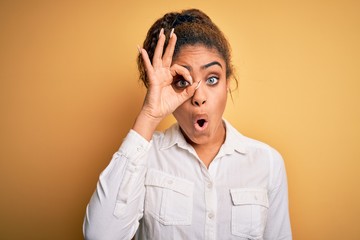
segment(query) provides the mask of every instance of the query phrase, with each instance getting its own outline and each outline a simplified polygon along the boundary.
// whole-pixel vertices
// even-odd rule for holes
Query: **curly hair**
[[[165,50],[168,43],[169,35],[173,27],[177,37],[173,58],[175,59],[180,50],[183,46],[200,44],[210,49],[216,49],[226,63],[226,78],[229,79],[234,73],[233,65],[231,63],[231,53],[230,45],[222,32],[205,13],[197,9],[189,9],[179,12],[171,12],[166,14],[161,18],[160,18],[151,26],[143,43],[143,47],[147,52],[150,58],[152,60],[157,43],[160,31],[163,27],[166,38],[164,49]],[[137,60],[140,78],[147,88],[149,85],[143,60],[139,53]],[[237,81],[235,77],[236,85]]]

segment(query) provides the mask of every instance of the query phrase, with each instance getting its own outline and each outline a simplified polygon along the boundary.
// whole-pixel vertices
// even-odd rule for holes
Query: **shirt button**
[[[208,215],[208,216],[210,219],[214,218],[214,213],[210,212]]]
[[[207,184],[207,186],[208,188],[212,188],[213,186],[213,184],[211,182]]]
[[[168,180],[168,184],[170,185],[173,184],[173,180]]]

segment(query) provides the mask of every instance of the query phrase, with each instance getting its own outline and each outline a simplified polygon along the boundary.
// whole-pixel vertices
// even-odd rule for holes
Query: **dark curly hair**
[[[166,40],[164,47],[164,51],[168,43],[169,35],[173,27],[176,34],[177,40],[174,52],[173,58],[175,58],[183,46],[200,44],[210,49],[216,49],[223,58],[226,64],[226,78],[228,79],[234,74],[234,70],[231,61],[230,45],[222,32],[205,13],[197,9],[189,9],[179,12],[171,12],[166,14],[161,18],[158,19],[151,27],[148,32],[143,44],[143,47],[147,52],[151,60],[154,54],[160,31],[163,27]],[[140,78],[147,88],[149,85],[143,60],[139,53],[137,60]],[[236,84],[237,86],[237,81],[235,77]]]

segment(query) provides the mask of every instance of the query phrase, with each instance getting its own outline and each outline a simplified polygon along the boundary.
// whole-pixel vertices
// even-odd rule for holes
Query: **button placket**
[[[209,175],[203,177],[205,182],[204,181],[205,200],[206,212],[205,239],[210,240],[215,239],[216,237],[216,216],[215,214],[217,210],[217,196],[216,189],[212,180]]]

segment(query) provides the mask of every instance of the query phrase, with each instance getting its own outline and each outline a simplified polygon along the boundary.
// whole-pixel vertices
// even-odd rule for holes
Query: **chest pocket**
[[[145,183],[146,190],[145,203],[145,207],[144,211],[149,214],[161,223],[165,225],[190,225],[192,219],[193,197],[193,192],[194,184],[188,180],[173,176],[153,169],[149,169],[146,176]]]
[[[263,239],[263,235],[265,228],[266,224],[267,214],[269,206],[268,198],[266,189],[256,189],[242,188],[240,189],[231,189],[230,192],[233,204],[232,209],[231,230],[233,235],[243,237],[248,239],[255,240]]]

